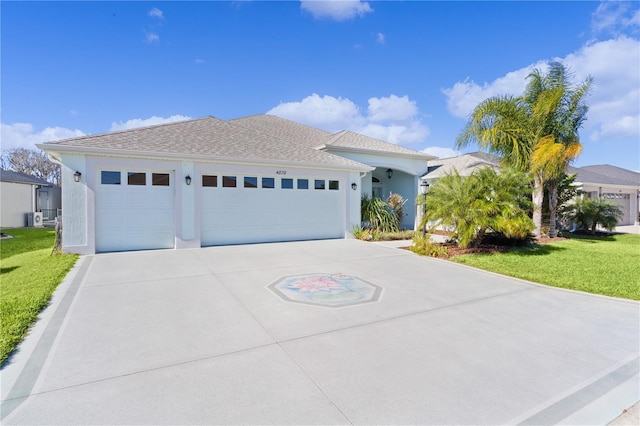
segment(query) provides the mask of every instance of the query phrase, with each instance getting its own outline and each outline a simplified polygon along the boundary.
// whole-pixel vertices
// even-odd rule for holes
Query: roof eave
[[[329,145],[324,144],[316,147],[316,149],[329,152],[334,151],[369,154],[400,157],[404,158],[408,158],[424,160],[430,160],[437,159],[437,157],[427,154],[416,152],[415,154],[407,153],[403,153],[388,151],[375,150],[363,148],[345,147],[341,146]]]
[[[134,155],[138,157],[150,159],[161,159],[184,160],[215,162],[232,164],[255,165],[267,165],[286,166],[298,168],[320,168],[328,170],[368,172],[375,168],[350,160],[354,162],[354,166],[346,165],[321,163],[317,162],[305,162],[284,160],[262,159],[251,159],[236,157],[230,157],[195,154],[163,152],[143,151],[134,151],[117,149],[89,147],[71,146],[56,144],[38,144],[36,146],[55,158],[60,159],[56,154],[67,153],[74,153],[88,155],[103,155],[117,157],[130,157]]]

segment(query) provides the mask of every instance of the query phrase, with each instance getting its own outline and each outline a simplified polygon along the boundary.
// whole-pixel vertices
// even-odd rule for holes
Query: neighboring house
[[[426,173],[419,178],[425,181],[430,185],[447,174],[451,174],[455,172],[462,176],[468,176],[477,170],[486,167],[491,167],[497,170],[500,170],[500,158],[496,156],[482,152],[472,152],[474,153],[463,154],[458,156],[441,159],[430,160],[428,163],[428,168]]]
[[[60,195],[60,189],[48,182],[39,178],[21,173],[5,170],[0,170],[0,226],[4,228],[11,227],[23,227],[27,225],[28,213],[43,212],[42,220],[55,220],[57,210],[61,208]]]
[[[640,173],[609,165],[596,165],[577,168],[573,167],[568,167],[567,174],[577,174],[576,185],[579,189],[585,192],[591,197],[601,197],[618,204],[623,212],[623,217],[619,223],[621,225],[630,225],[638,223],[640,190]],[[500,168],[500,158],[493,155],[481,152],[475,152],[454,157],[429,161],[427,173],[421,176],[421,180],[425,180],[431,185],[446,174],[456,171],[462,176],[467,176],[482,167],[491,167],[497,170]]]
[[[577,174],[575,182],[579,189],[585,192],[588,196],[593,198],[598,197],[606,199],[619,205],[623,213],[623,217],[618,224],[621,225],[629,225],[638,224],[640,211],[639,203],[640,197],[640,173],[625,169],[609,165],[595,165],[591,166],[584,166],[579,168],[569,167],[568,174]]]
[[[184,248],[216,245],[346,237],[360,222],[360,202],[362,194],[376,194],[386,198],[389,192],[398,192],[413,205],[418,191],[418,178],[427,168],[427,161],[434,157],[351,132],[329,133],[274,116],[258,115],[227,121],[211,117],[105,134],[80,137],[37,145],[61,164],[63,196],[63,251],[87,254],[98,252],[166,248]],[[403,226],[413,227],[416,208],[408,208]]]

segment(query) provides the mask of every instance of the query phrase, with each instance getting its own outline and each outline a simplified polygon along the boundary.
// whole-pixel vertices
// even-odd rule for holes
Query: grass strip
[[[0,365],[3,365],[15,348],[23,339],[41,311],[47,306],[53,293],[76,262],[78,255],[68,254],[52,254],[55,238],[55,230],[48,228],[23,228],[19,229],[3,229],[3,232],[15,238],[0,240]]]
[[[506,253],[462,255],[451,259],[454,261],[487,270],[552,286],[598,294],[635,300],[640,300],[640,235],[618,234],[608,237],[573,236],[568,240],[518,249]]]

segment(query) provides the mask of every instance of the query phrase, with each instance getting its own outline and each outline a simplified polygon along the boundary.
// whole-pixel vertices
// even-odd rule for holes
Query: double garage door
[[[205,174],[201,176],[201,242],[202,246],[262,242],[285,241],[331,238],[341,238],[344,233],[344,195],[339,180],[309,177],[290,178],[278,176],[261,176]]]
[[[338,179],[309,177],[291,178],[276,176],[250,176],[239,174],[211,174],[202,174],[192,182],[199,194],[196,198],[196,205],[200,218],[201,246],[331,238],[339,238],[344,235],[345,199],[342,184]],[[176,226],[181,227],[176,221],[175,186],[185,182],[176,182],[174,171],[102,170],[98,174],[98,182],[96,192],[96,251],[101,252],[169,248],[175,246]]]

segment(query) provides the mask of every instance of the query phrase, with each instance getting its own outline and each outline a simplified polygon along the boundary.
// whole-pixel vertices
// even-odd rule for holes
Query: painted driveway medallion
[[[358,278],[341,274],[326,274],[318,273],[284,277],[269,285],[269,289],[285,301],[331,307],[341,307],[378,301],[382,291],[381,287]]]

